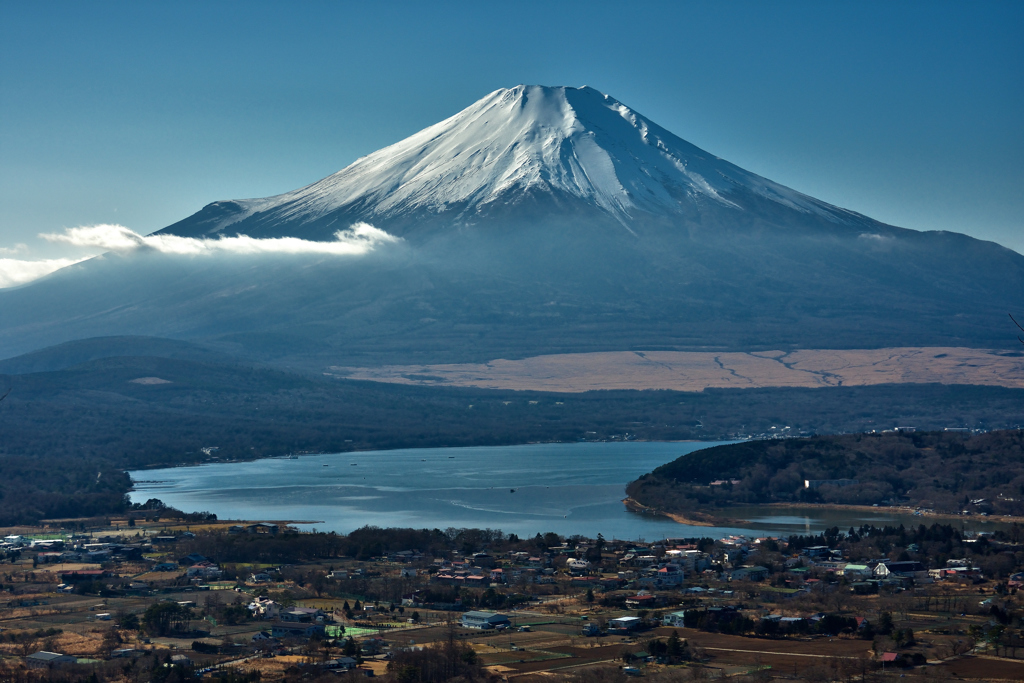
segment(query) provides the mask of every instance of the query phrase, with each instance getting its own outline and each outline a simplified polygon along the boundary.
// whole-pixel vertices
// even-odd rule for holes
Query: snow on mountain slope
[[[231,205],[222,217],[215,214],[202,230],[216,234],[256,214],[274,215],[274,221],[309,223],[339,211],[355,209],[364,220],[422,212],[437,213],[453,211],[463,218],[493,204],[512,204],[530,192],[562,193],[599,207],[625,224],[643,213],[671,215],[704,203],[741,211],[736,195],[752,194],[805,214],[815,214],[840,223],[858,215],[826,204],[721,160],[677,137],[616,100],[591,88],[520,86],[495,91],[454,116],[393,145],[362,158],[336,174],[301,189],[265,199],[238,200],[209,207]]]
[[[300,190],[265,199],[217,202],[152,236],[127,240],[163,246],[110,253],[56,273],[25,287],[0,290],[0,355],[20,353],[87,336],[143,335],[210,342],[282,363],[356,365],[464,362],[535,355],[636,349],[719,350],[933,346],[1000,348],[1008,336],[1006,311],[1024,310],[1024,255],[956,233],[907,231],[825,204],[736,167],[674,136],[620,103],[592,89],[521,87],[494,92],[457,115]],[[357,249],[359,258],[338,258],[350,248],[326,254],[338,234],[362,221],[400,240],[401,248]],[[67,239],[92,239],[99,230]],[[211,257],[195,259],[193,246]]]

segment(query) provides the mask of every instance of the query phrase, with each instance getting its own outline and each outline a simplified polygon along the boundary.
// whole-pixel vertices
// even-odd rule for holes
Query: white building
[[[269,619],[276,618],[280,612],[279,605],[272,600],[264,598],[257,598],[247,606],[255,618],[264,619]]]
[[[610,632],[622,632],[631,631],[637,628],[641,625],[642,621],[639,617],[629,616],[625,616],[610,620],[608,623]]]
[[[861,580],[871,578],[873,574],[872,570],[869,566],[861,564],[848,564],[843,568],[842,575],[850,579]]]
[[[664,626],[683,627],[684,625],[685,610],[680,610],[665,615],[662,619],[662,623]]]
[[[461,623],[463,627],[468,628],[486,629],[501,628],[511,625],[508,617],[499,613],[482,611],[470,611],[463,614],[461,618]]]

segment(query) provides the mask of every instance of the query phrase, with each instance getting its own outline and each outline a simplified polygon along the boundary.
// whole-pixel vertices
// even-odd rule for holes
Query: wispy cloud
[[[6,288],[21,285],[49,274],[55,271],[82,261],[89,257],[75,259],[71,258],[65,258],[41,260],[22,260],[6,258],[0,258],[0,288]]]
[[[349,228],[335,232],[335,240],[328,242],[316,242],[293,237],[273,238],[255,238],[247,236],[208,238],[194,238],[171,235],[155,235],[143,236],[124,226],[107,224],[66,229],[62,234],[44,233],[39,236],[48,241],[70,244],[78,247],[123,252],[141,249],[147,249],[169,254],[194,256],[231,253],[240,254],[301,254],[356,255],[363,254],[382,244],[398,242],[402,240],[366,223],[356,223]]]
[[[144,249],[171,255],[193,256],[236,255],[315,255],[356,256],[368,253],[378,246],[403,241],[397,237],[366,223],[356,223],[347,229],[336,232],[332,241],[320,242],[291,237],[261,239],[245,236],[209,238],[193,238],[170,235],[142,235],[122,225],[105,224],[65,229],[63,233],[45,233],[38,235],[48,242],[66,244],[89,253],[79,258],[59,258],[40,260],[1,258],[27,251],[27,245],[19,244],[12,247],[0,247],[0,289],[21,285],[106,251],[125,253]]]

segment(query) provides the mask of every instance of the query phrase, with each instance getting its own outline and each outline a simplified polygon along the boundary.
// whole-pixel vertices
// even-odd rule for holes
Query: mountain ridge
[[[130,357],[150,357],[185,360],[199,362],[231,363],[238,361],[234,356],[199,345],[183,341],[147,336],[116,336],[73,340],[11,358],[0,360],[0,375],[17,375],[44,372],[56,372],[86,363],[107,358]]]

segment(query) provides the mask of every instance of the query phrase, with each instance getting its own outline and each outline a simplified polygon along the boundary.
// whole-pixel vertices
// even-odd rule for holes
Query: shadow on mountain
[[[104,336],[146,335],[199,342],[243,358],[315,370],[334,364],[359,365],[482,361],[554,353],[630,350],[751,350],[909,346],[1003,347],[1010,338],[1006,312],[1024,309],[1024,257],[1000,246],[952,233],[920,233],[883,226],[782,231],[732,225],[674,226],[664,221],[632,226],[636,236],[607,216],[591,215],[589,220],[551,219],[534,223],[494,222],[435,230],[362,256],[234,255],[189,257],[141,251],[98,257],[18,289],[0,291],[0,354],[8,356],[75,339]]]

